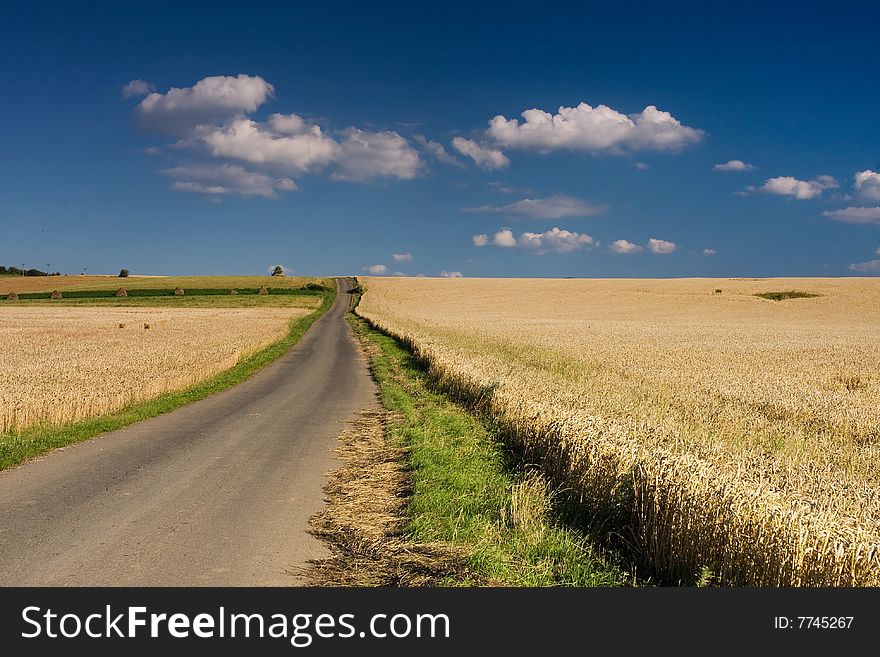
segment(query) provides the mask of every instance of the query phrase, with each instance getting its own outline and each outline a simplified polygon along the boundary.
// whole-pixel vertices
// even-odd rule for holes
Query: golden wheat
[[[235,365],[239,360],[286,335],[290,320],[310,313],[308,308],[188,309],[63,307],[32,307],[10,306],[0,311],[0,433],[20,430],[37,424],[57,425],[115,411],[129,404],[188,387]]]
[[[706,565],[722,583],[768,585],[879,585],[880,575],[880,283],[877,279],[459,280],[366,278],[359,313],[380,327],[408,341],[447,384],[484,399],[525,449],[541,456],[555,484],[577,490],[575,496],[588,510],[607,510],[616,505],[642,558],[665,580],[687,579]],[[771,301],[753,294],[796,289],[819,297]]]

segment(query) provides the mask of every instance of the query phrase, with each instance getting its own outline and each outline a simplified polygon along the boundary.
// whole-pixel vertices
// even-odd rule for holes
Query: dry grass
[[[326,586],[435,586],[451,576],[461,577],[466,572],[471,581],[482,581],[468,568],[466,551],[444,543],[416,543],[408,539],[405,532],[407,499],[410,493],[410,482],[405,467],[405,449],[386,444],[386,426],[392,415],[381,409],[367,409],[339,437],[340,447],[336,450],[342,460],[342,466],[332,473],[324,490],[327,495],[325,508],[311,519],[312,534],[324,541],[331,553],[330,557],[311,561],[303,571],[310,585]]]
[[[867,279],[505,280],[367,279],[359,314],[411,344],[449,388],[482,401],[503,422],[520,449],[542,457],[550,483],[616,532],[626,527],[625,540],[663,581],[690,581],[706,565],[721,583],[768,585],[880,585],[880,477],[876,466],[880,447],[880,280]],[[821,296],[773,302],[752,295],[791,288]]]
[[[286,335],[291,320],[312,312],[306,308],[212,309],[206,308],[169,309],[149,308],[29,307],[11,306],[0,310],[0,420],[0,433],[16,431],[35,425],[60,425],[118,410],[129,404],[150,399],[164,393],[185,388],[235,365],[238,361]]]
[[[170,290],[179,286],[185,290],[193,288],[258,288],[262,286],[277,288],[299,287],[320,280],[309,277],[283,276],[200,276],[178,277],[154,276],[130,276],[126,278],[120,278],[116,276],[82,276],[78,275],[43,277],[29,277],[2,275],[0,279],[0,295],[4,296],[13,291],[17,293],[44,292],[71,290],[93,290],[116,289],[121,286],[127,289],[145,289],[166,288]]]

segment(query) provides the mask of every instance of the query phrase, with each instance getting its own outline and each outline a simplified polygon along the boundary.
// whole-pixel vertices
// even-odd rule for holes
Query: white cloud
[[[609,248],[613,252],[621,254],[630,254],[637,253],[643,250],[642,246],[635,244],[623,239],[620,239],[613,242]]]
[[[319,126],[307,123],[295,115],[282,116],[276,114],[270,120],[269,126],[247,119],[238,119],[221,128],[203,129],[198,135],[212,156],[238,159],[254,164],[275,165],[292,174],[306,173],[327,165],[339,157],[341,149],[337,142],[324,134]],[[297,133],[290,132],[298,118],[301,122]],[[272,126],[282,127],[283,134],[273,131]]]
[[[497,213],[534,219],[547,219],[554,220],[563,218],[595,216],[603,212],[608,208],[600,205],[596,205],[580,199],[564,195],[556,195],[545,198],[525,199],[503,206],[481,206],[462,209],[466,212],[487,213]]]
[[[496,232],[491,238],[484,234],[473,235],[472,240],[474,245],[480,247],[490,245],[507,248],[518,248],[533,251],[539,255],[550,253],[568,253],[594,244],[594,240],[590,235],[570,231],[556,227],[542,233],[524,232],[517,238],[510,229],[502,229]]]
[[[832,176],[821,175],[810,181],[800,180],[790,176],[776,177],[767,180],[760,188],[747,188],[747,192],[757,191],[771,194],[789,196],[799,200],[807,200],[819,197],[824,190],[838,188],[839,184]]]
[[[865,170],[855,174],[855,188],[858,190],[861,197],[868,200],[880,201],[880,174],[871,170]]]
[[[458,271],[441,271],[439,276],[446,278],[463,278],[463,274]]]
[[[472,140],[459,137],[454,137],[453,142],[454,148],[464,155],[469,156],[479,167],[489,170],[505,168],[510,165],[509,159],[503,154],[501,150],[482,145]]]
[[[634,167],[638,170],[642,171],[650,169],[650,165],[646,163],[642,162],[634,162]]]
[[[400,254],[394,253],[392,255],[393,259],[397,262],[406,262],[408,263],[413,261],[413,256],[408,252]]]
[[[153,85],[141,79],[132,80],[122,87],[121,93],[124,98],[136,97],[143,96],[153,91],[154,89]]]
[[[222,128],[200,129],[200,138],[213,156],[236,158],[255,164],[276,166],[293,175],[309,173],[334,163],[335,169],[331,177],[336,180],[361,181],[376,177],[394,177],[409,180],[418,174],[423,164],[418,154],[403,137],[393,131],[371,132],[352,127],[344,131],[342,141],[338,142],[324,133],[318,124],[311,123],[294,114],[287,115],[275,114],[264,124],[245,118],[235,120]]]
[[[361,181],[376,177],[390,177],[402,179],[411,179],[417,176],[424,165],[418,154],[403,137],[394,131],[371,132],[352,127],[345,131],[336,162],[336,169],[332,175],[334,180]]]
[[[198,125],[218,122],[253,112],[274,94],[274,87],[259,76],[242,75],[235,76],[214,76],[204,78],[191,87],[172,88],[164,94],[153,92],[146,96],[136,108],[136,113],[142,125],[148,129],[172,133],[193,128]]]
[[[707,248],[703,249],[702,254],[706,256],[713,256],[717,254],[717,250],[710,248]]]
[[[880,247],[878,247],[875,252],[878,255],[880,255]]]
[[[647,248],[653,253],[658,254],[668,254],[673,252],[677,249],[677,245],[673,242],[652,238],[648,240]]]
[[[833,211],[826,211],[821,214],[832,219],[846,223],[859,224],[865,224],[880,223],[880,207],[845,207],[847,208]]]
[[[490,181],[485,184],[493,191],[504,194],[531,194],[535,192],[532,189],[527,187],[516,187],[500,181]]]
[[[161,151],[160,152],[160,148],[155,146],[150,146],[152,147],[146,147],[142,152],[148,155],[159,155]]]
[[[729,160],[728,162],[721,164],[716,164],[712,167],[714,171],[727,172],[753,171],[756,167],[740,160]]]
[[[294,181],[288,178],[277,178],[261,172],[248,171],[239,166],[228,164],[221,165],[191,165],[174,167],[162,170],[163,174],[175,179],[172,188],[178,191],[191,192],[216,196],[235,195],[247,197],[258,196],[277,200],[279,191],[295,191],[297,187]]]
[[[374,275],[378,275],[385,274],[388,269],[386,265],[382,264],[375,264],[364,268],[364,270]]]
[[[499,115],[490,120],[487,134],[501,147],[535,150],[544,153],[562,149],[621,154],[626,151],[650,150],[675,152],[690,144],[700,141],[704,133],[700,130],[685,126],[669,114],[651,105],[639,113],[627,116],[605,105],[594,107],[582,102],[576,107],[561,107],[555,115],[539,109],[530,109],[521,113],[524,123]]]
[[[870,261],[850,264],[849,269],[856,272],[863,273],[876,273],[880,274],[880,259],[876,259]]]
[[[416,142],[420,144],[423,148],[427,152],[440,162],[460,168],[465,168],[464,164],[454,156],[447,152],[445,148],[441,143],[429,140],[424,135],[416,135],[414,138]]]

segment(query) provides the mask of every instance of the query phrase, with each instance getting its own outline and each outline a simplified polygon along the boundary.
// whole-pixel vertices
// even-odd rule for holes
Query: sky
[[[266,274],[275,264],[296,275],[668,277],[880,276],[880,93],[876,26],[880,15],[878,3],[628,3],[429,3],[187,3],[36,3],[5,0],[0,4],[0,263],[69,273],[212,274]]]

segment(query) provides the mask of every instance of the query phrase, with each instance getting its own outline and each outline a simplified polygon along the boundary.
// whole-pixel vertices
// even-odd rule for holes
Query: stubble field
[[[869,279],[759,279],[567,280],[363,278],[366,290],[357,312],[381,328],[405,340],[430,366],[445,387],[478,402],[498,419],[516,448],[542,463],[561,496],[626,549],[660,582],[692,581],[702,574],[723,585],[880,585],[880,371],[880,281]],[[754,294],[798,289],[820,296],[772,301]]]

